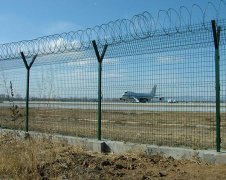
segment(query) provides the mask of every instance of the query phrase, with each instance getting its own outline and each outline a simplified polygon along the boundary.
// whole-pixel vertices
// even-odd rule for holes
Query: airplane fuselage
[[[163,98],[161,97],[157,97],[156,94],[156,89],[157,85],[153,85],[155,86],[153,87],[151,92],[149,93],[138,93],[130,91],[128,91],[124,92],[124,93],[120,99],[121,100],[126,101],[130,100],[134,100],[136,102],[140,102],[144,103],[151,100],[151,99],[155,98],[159,98],[160,101]]]
[[[120,99],[125,101],[130,100],[136,100],[136,102],[146,102],[151,100],[154,96],[152,94],[148,93],[137,93],[128,91],[124,93]]]

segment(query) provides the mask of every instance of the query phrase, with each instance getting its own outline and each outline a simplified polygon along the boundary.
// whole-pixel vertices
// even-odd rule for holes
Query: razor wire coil
[[[36,54],[41,55],[46,55],[51,54],[68,52],[75,51],[80,51],[88,49],[92,46],[91,41],[96,40],[98,46],[102,46],[106,44],[110,45],[128,41],[148,38],[158,34],[160,28],[162,34],[180,33],[185,29],[181,27],[186,27],[186,30],[192,32],[194,27],[193,22],[194,17],[194,12],[197,11],[201,14],[201,19],[198,20],[202,25],[203,28],[207,28],[210,26],[206,26],[208,12],[210,8],[214,11],[214,15],[213,19],[219,19],[219,15],[222,9],[225,9],[226,5],[225,0],[218,0],[218,7],[210,1],[205,9],[194,3],[190,11],[186,6],[180,6],[179,10],[177,10],[170,8],[167,10],[159,10],[156,20],[150,13],[146,11],[141,14],[136,15],[129,19],[121,19],[97,26],[83,30],[73,31],[67,33],[57,34],[46,36],[31,40],[22,41],[3,44],[0,45],[0,60],[14,59],[20,57],[20,52],[23,51],[26,56],[30,57]]]

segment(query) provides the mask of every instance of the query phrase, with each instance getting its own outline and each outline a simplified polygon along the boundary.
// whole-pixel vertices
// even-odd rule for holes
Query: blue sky
[[[0,31],[0,43],[14,42],[14,41],[34,39],[38,37],[52,34],[78,30],[83,29],[118,19],[127,18],[131,18],[133,15],[141,13],[144,11],[148,11],[156,17],[158,10],[162,9],[165,10],[169,8],[173,8],[178,9],[182,4],[190,8],[194,2],[205,8],[207,4],[208,0],[44,0],[6,0],[1,2],[0,7],[0,22],[1,26]]]
[[[133,15],[148,11],[156,18],[159,10],[166,10],[170,8],[178,9],[183,5],[191,9],[193,3],[198,3],[204,10],[209,0],[105,0],[45,0],[47,1],[23,0],[17,1],[13,0],[1,1],[0,8],[0,44],[5,43],[33,39],[42,36],[65,32],[74,31],[91,27],[119,19],[126,18],[130,19]],[[214,96],[214,76],[213,53],[208,47],[203,49],[178,50],[176,51],[151,54],[141,55],[131,57],[127,56],[120,58],[115,58],[105,59],[104,74],[103,81],[104,97],[120,97],[123,92],[128,90],[132,91],[149,92],[154,84],[158,84],[157,92],[166,97],[189,96]],[[55,64],[47,66],[42,66],[32,67],[31,96],[44,96],[48,97],[50,93],[54,96],[59,97],[96,97],[97,91],[97,64],[95,59],[85,59],[81,60],[73,54],[67,59],[74,57],[75,61],[67,64]],[[5,71],[5,74],[0,74],[0,86],[2,86],[0,93],[4,91],[4,79],[9,85],[9,81],[13,81],[15,92],[25,97],[26,72],[22,67],[21,69]],[[194,14],[192,14],[194,22],[199,21],[201,17],[198,10],[194,9]],[[65,58],[70,55],[63,54],[63,56],[51,56],[52,59]],[[208,15],[211,19],[215,14],[210,8]],[[225,75],[224,78],[223,90],[225,91]],[[135,63],[138,59],[141,63]],[[225,18],[225,13],[221,16]],[[47,55],[46,59],[50,58]],[[225,70],[225,63],[223,67]]]

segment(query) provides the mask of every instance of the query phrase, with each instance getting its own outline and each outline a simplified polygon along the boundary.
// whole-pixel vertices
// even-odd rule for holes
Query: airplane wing
[[[133,96],[132,98],[136,101],[134,102],[140,102],[138,98],[137,100],[137,98]]]

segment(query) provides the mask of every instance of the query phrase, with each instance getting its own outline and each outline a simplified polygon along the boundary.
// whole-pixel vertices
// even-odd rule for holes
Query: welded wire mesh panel
[[[162,145],[179,146],[185,146],[195,148],[215,148],[215,69],[213,40],[211,27],[209,23],[209,28],[205,29],[197,26],[197,31],[193,32],[185,32],[185,34],[174,34],[156,37],[124,44],[119,47],[112,46],[108,48],[107,56],[112,57],[104,60],[103,91],[103,135],[105,138],[124,141],[129,141]],[[156,94],[154,91],[156,85]]]
[[[82,137],[96,137],[96,107],[97,109],[95,97],[97,92],[96,63],[96,59],[88,58],[84,58],[88,52],[83,52],[86,54],[81,54],[79,55],[74,53],[64,54],[60,54],[54,57],[61,60],[62,63],[48,64],[39,66],[38,63],[32,68],[31,94],[30,92],[31,102],[30,129],[40,131],[70,135],[74,135]],[[39,59],[39,61],[45,61],[45,59],[52,58],[50,55]]]
[[[226,46],[223,44],[221,44],[220,47],[220,75],[221,97],[221,136],[222,148],[225,149],[226,149],[226,111],[225,113],[226,105]],[[225,37],[226,33],[225,31],[221,33],[223,34],[224,33],[223,37]]]

